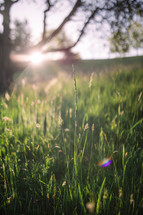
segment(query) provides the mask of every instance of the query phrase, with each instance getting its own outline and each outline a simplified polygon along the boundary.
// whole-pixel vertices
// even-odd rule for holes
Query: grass
[[[115,214],[135,215],[142,214],[143,210],[143,150],[142,146],[143,140],[143,68],[135,64],[131,66],[121,66],[111,69],[111,65],[98,73],[89,71],[82,73],[76,64],[74,68],[70,67],[71,71],[74,71],[74,77],[70,74],[57,72],[55,68],[54,76],[47,75],[53,79],[44,82],[44,77],[39,83],[34,81],[27,84],[24,81],[22,88],[19,83],[10,97],[7,92],[5,96],[0,98],[0,210],[1,214],[66,214]],[[98,165],[103,159],[112,156],[112,162],[110,166],[103,168]],[[23,73],[20,80],[24,80]]]

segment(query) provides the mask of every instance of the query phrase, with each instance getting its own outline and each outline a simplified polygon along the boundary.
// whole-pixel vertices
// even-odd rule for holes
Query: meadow
[[[0,97],[0,213],[6,215],[10,214],[49,215],[55,214],[68,215],[76,214],[117,215],[137,215],[143,213],[143,63],[143,57],[136,58],[94,61],[80,61],[73,63],[63,64],[54,62],[40,67],[29,66],[19,77],[15,76],[15,86],[12,92]],[[108,166],[103,168],[102,163],[107,157],[112,163]]]

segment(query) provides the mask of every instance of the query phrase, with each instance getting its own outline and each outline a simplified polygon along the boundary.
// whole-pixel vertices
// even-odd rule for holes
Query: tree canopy
[[[133,20],[127,27],[125,31],[124,30],[123,28],[118,28],[116,32],[115,30],[112,34],[111,38],[109,39],[110,43],[110,48],[111,52],[119,53],[123,54],[127,52],[132,48],[136,49],[138,54],[138,49],[143,47],[143,26],[142,22],[143,20],[135,21]]]

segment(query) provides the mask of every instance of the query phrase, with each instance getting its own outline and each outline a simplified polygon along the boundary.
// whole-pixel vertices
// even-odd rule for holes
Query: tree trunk
[[[3,32],[1,36],[0,53],[0,92],[5,92],[10,84],[10,83],[12,79],[11,65],[10,56],[11,49],[10,34],[10,12],[11,2],[9,0],[5,0],[5,5],[3,13]]]

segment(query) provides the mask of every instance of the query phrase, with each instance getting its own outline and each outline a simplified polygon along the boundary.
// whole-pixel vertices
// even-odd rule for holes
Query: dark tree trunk
[[[5,0],[5,4],[4,8],[5,8],[3,12],[3,30],[4,28],[2,35],[1,33],[0,44],[0,92],[5,92],[10,84],[12,80],[11,64],[10,57],[11,48],[10,35],[10,12],[11,2],[9,0]]]

